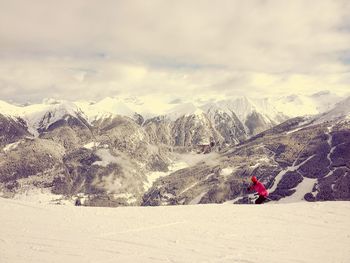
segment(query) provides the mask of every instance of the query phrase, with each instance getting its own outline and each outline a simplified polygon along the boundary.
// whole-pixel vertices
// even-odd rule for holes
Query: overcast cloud
[[[236,1],[232,0],[214,1],[166,1],[162,0],[132,1],[100,0],[36,0],[30,1],[0,0],[0,99],[21,102],[29,101],[36,102],[48,97],[67,99],[99,99],[106,96],[125,95],[141,96],[150,95],[171,101],[188,97],[209,98],[245,95],[250,96],[268,96],[294,93],[309,94],[323,90],[330,90],[341,95],[350,92],[350,1],[324,0],[282,1],[278,0]]]

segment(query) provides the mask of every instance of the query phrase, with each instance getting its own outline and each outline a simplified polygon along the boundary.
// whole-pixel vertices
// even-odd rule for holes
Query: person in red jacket
[[[267,199],[268,193],[264,185],[259,181],[257,179],[254,175],[251,179],[252,183],[252,185],[248,187],[248,191],[254,190],[259,194],[259,198],[255,201],[255,204],[262,204]]]

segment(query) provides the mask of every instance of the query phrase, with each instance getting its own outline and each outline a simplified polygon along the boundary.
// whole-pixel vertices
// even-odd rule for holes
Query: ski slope
[[[0,198],[0,262],[5,263],[25,262],[29,263],[52,262],[121,262],[125,263],[132,262],[191,262],[240,262],[245,263],[276,262],[331,262],[344,263],[349,262],[350,254],[350,202],[335,202],[313,203],[302,202],[290,204],[238,205],[200,205],[186,206],[101,208],[40,204]]]

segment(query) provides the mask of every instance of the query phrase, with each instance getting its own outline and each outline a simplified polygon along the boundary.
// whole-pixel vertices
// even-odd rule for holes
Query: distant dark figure
[[[255,202],[255,204],[261,204],[266,201],[268,194],[268,192],[263,184],[259,181],[257,179],[254,175],[251,179],[252,183],[247,189],[248,191],[255,190],[259,195],[258,199]]]
[[[77,198],[75,201],[75,206],[81,206],[81,202],[80,198]]]

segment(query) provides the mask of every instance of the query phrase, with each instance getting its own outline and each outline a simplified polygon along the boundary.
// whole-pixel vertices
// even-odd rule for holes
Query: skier
[[[75,201],[75,206],[81,206],[82,205],[81,202],[80,198],[77,198]]]
[[[268,194],[268,192],[265,187],[256,177],[257,176],[253,176],[251,179],[252,183],[247,189],[249,191],[254,190],[259,193],[259,197],[255,202],[255,204],[261,204],[265,201],[266,201]]]

